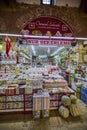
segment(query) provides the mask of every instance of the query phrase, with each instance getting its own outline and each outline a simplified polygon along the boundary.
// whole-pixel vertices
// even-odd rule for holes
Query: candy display
[[[48,88],[52,87],[54,88],[55,87],[67,87],[68,86],[67,82],[63,79],[59,78],[54,78],[56,77],[52,78],[51,78],[44,80],[44,85],[43,83],[44,87],[50,87]]]
[[[6,34],[5,42],[6,40],[6,47],[4,41],[1,41],[0,62],[0,113],[17,112],[23,112],[24,114],[32,112],[33,114],[33,118],[37,119],[38,118],[46,118],[50,116],[50,111],[53,110],[57,110],[58,113],[59,111],[60,116],[64,118],[68,118],[70,115],[74,117],[76,117],[80,115],[80,109],[77,97],[82,99],[86,104],[87,102],[87,66],[85,62],[83,65],[83,58],[82,60],[83,55],[86,55],[87,49],[83,44],[78,41],[78,39],[72,37],[75,36],[71,34],[70,33],[69,29],[68,32],[69,34],[65,34],[67,31],[67,26],[64,27],[64,24],[63,24],[61,32],[64,31],[64,35],[60,35],[60,32],[55,33],[56,35],[53,34],[53,37],[47,37],[48,36],[52,36],[49,34],[51,34],[49,30],[48,30],[44,33],[45,37],[41,38],[43,36],[35,36],[31,37],[30,34],[31,33],[36,35],[35,30],[27,32],[30,36],[24,35],[22,35],[23,33],[23,29],[21,35],[19,35],[14,34],[13,41],[10,47],[10,42],[6,33],[2,35],[3,40]],[[31,29],[34,29],[34,24],[40,28],[42,29],[44,24],[42,26],[42,21],[38,20],[38,22],[34,23],[34,21],[32,25],[29,24],[28,27],[31,26]],[[53,21],[51,22],[47,18],[47,24],[49,23],[53,30],[55,24],[55,22],[59,29],[60,28],[59,23]],[[62,39],[58,37],[56,38],[57,35],[60,36],[66,36],[70,35],[72,38],[71,39],[67,39],[67,38]],[[75,47],[72,45],[74,40],[75,40]],[[59,42],[59,47],[57,46],[56,42]],[[36,30],[36,32],[38,32],[38,30]],[[54,45],[50,45],[53,44],[54,42]],[[53,32],[55,31],[54,29]],[[65,44],[68,43],[67,45]],[[3,44],[3,49],[2,47]]]
[[[0,110],[6,109],[6,104],[4,103],[0,103]]]
[[[23,106],[24,107],[22,102],[11,102],[7,103],[7,104],[6,108],[9,109],[17,109],[22,108],[23,110]]]
[[[20,109],[20,110],[25,112],[28,111],[33,111],[33,116],[34,118],[38,118],[42,117],[45,118],[50,116],[50,110],[58,109],[61,106],[62,102],[61,100],[62,96],[67,95],[75,94],[75,92],[71,89],[68,86],[67,82],[64,78],[64,77],[58,74],[56,66],[51,67],[49,66],[45,67],[47,66],[36,68],[38,67],[32,68],[32,66],[31,66],[20,64],[22,65],[14,65],[10,66],[8,65],[1,68],[0,79],[1,84],[0,87],[0,95],[1,93],[0,100],[0,110],[3,111],[13,110],[14,112]]]
[[[14,96],[7,96],[7,102],[11,101],[12,102],[23,101],[23,95],[16,95]]]
[[[50,107],[54,107],[58,108],[58,104],[59,106],[58,101],[54,100],[56,101],[51,100],[50,103]]]
[[[33,95],[31,94],[26,94],[25,97],[25,101],[29,101],[27,102],[32,101],[33,103]]]
[[[40,118],[41,114],[40,112],[42,109],[42,117],[49,117],[50,101],[50,97],[48,93],[49,92],[44,92],[40,94],[34,94],[33,97],[33,114],[34,118]]]
[[[30,108],[31,110],[33,106],[33,102],[25,102],[25,108]]]
[[[5,102],[5,96],[0,96],[0,103],[3,102]]]

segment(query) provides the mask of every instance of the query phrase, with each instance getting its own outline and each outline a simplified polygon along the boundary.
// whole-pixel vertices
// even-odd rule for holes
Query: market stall
[[[52,110],[59,110],[60,106],[64,105],[63,104],[62,101],[62,97],[67,95],[69,99],[71,95],[75,95],[75,91],[73,90],[69,87],[69,83],[66,79],[66,77],[62,72],[64,68],[60,67],[62,62],[61,63],[61,58],[59,61],[59,65],[57,61],[58,56],[55,60],[55,55],[53,55],[53,50],[46,45],[51,44],[48,46],[54,45],[55,42],[55,46],[54,51],[55,53],[55,49],[57,50],[57,55],[58,55],[64,51],[64,47],[63,46],[66,45],[65,50],[67,50],[67,48],[70,48],[73,37],[70,42],[70,40],[65,40],[68,42],[64,42],[64,38],[61,43],[55,38],[50,39],[48,35],[48,37],[40,37],[42,38],[35,36],[37,37],[33,39],[33,42],[29,35],[29,38],[28,36],[26,37],[22,35],[19,36],[22,37],[18,39],[15,45],[14,50],[10,49],[5,52],[5,50],[2,52],[0,66],[1,64],[0,73],[0,113],[22,112],[23,113],[33,112],[33,116],[36,118],[40,118],[41,114],[41,112],[43,117],[48,117],[49,115],[49,111]],[[77,64],[73,65],[76,61],[70,62],[75,59],[76,60],[76,57],[72,56],[72,59],[70,55],[67,59],[68,64],[64,63],[65,69],[65,74],[71,74],[69,75],[75,76],[75,68]],[[45,58],[48,58],[48,60],[45,59],[44,62],[40,59],[44,57],[40,57],[35,55],[35,50],[36,48],[38,53],[39,51],[39,45],[44,45],[46,50],[47,54]],[[73,53],[70,52],[70,49],[68,49],[68,53],[71,54],[75,55],[74,50],[71,46]],[[6,43],[6,47],[9,44],[7,39]],[[38,48],[36,46],[37,41],[39,43]],[[55,48],[60,45],[61,47],[57,49]],[[20,39],[23,40],[20,44]],[[35,44],[35,46],[33,45],[27,45],[30,44]],[[52,55],[48,52],[51,52],[52,50]],[[51,62],[49,62],[50,57],[51,58]],[[62,57],[65,58],[66,58],[67,57]],[[64,59],[66,63],[66,60]],[[71,109],[72,111],[72,106]]]

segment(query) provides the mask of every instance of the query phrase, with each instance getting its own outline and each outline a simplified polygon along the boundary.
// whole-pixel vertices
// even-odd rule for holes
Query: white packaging
[[[34,94],[33,97],[33,110],[41,110],[42,108],[42,95],[40,94]]]
[[[49,113],[50,103],[50,96],[48,92],[43,92],[42,101],[42,117],[49,117]]]

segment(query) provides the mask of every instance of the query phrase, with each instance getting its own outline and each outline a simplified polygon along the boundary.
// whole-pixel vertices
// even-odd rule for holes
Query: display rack
[[[31,94],[25,94],[24,97],[24,111],[26,112],[27,111],[31,111],[33,107],[33,95]]]
[[[71,92],[56,92],[54,93],[52,92],[48,93],[50,94],[50,110],[57,109],[58,109],[61,104],[61,97],[64,95],[68,95],[68,96],[72,95],[70,94],[75,95],[75,92],[73,91]]]
[[[0,94],[0,113],[3,112],[16,112],[18,111],[26,113],[26,112],[31,111],[32,111],[33,107],[33,94],[21,94],[7,95],[2,94],[1,96]],[[75,92],[73,91],[71,92],[54,92],[56,93],[52,92],[49,92],[50,96],[50,110],[54,109],[58,109],[58,108],[61,104],[61,97],[64,95],[71,95],[71,94],[75,95]]]
[[[13,70],[11,71],[13,72],[9,71],[12,69],[9,66],[7,66],[6,71],[5,70],[5,68],[1,67],[3,68],[1,69],[5,71],[5,73],[3,71],[3,74],[1,76],[1,82],[3,78],[3,80],[7,80],[1,86],[1,90],[2,95],[0,95],[0,113],[13,112],[20,112],[27,113],[31,111],[32,113],[34,105],[33,98],[33,97],[35,93],[40,94],[38,93],[42,94],[43,97],[43,92],[47,92],[50,97],[50,110],[54,109],[58,109],[58,108],[61,104],[61,99],[62,95],[74,94],[76,93],[68,88],[68,84],[63,77],[58,74],[58,72],[48,74],[47,67],[45,68],[34,68],[30,67],[30,69],[28,65],[21,65],[19,71],[19,66],[11,66]],[[51,89],[55,89],[58,91],[49,91],[50,87]],[[48,75],[45,76],[44,73],[47,73]],[[39,102],[36,104],[40,104],[40,102]],[[45,102],[44,104],[46,105]],[[61,88],[61,92],[60,90]]]
[[[11,112],[22,111],[20,112],[31,111],[32,109],[32,99],[33,95],[31,94],[22,94],[8,95],[2,95],[4,94],[0,95],[0,112]]]

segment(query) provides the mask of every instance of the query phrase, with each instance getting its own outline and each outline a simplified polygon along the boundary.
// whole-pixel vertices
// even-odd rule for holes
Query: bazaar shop
[[[50,113],[50,110],[59,110],[60,115],[67,119],[70,112],[72,116],[76,116],[80,115],[80,109],[78,103],[78,98],[82,100],[87,104],[87,84],[87,43],[86,39],[75,38],[72,30],[66,22],[62,20],[51,17],[40,17],[30,22],[22,29],[20,34],[0,34],[0,113],[13,112],[22,112],[24,113],[33,112],[34,118],[49,117]]]

